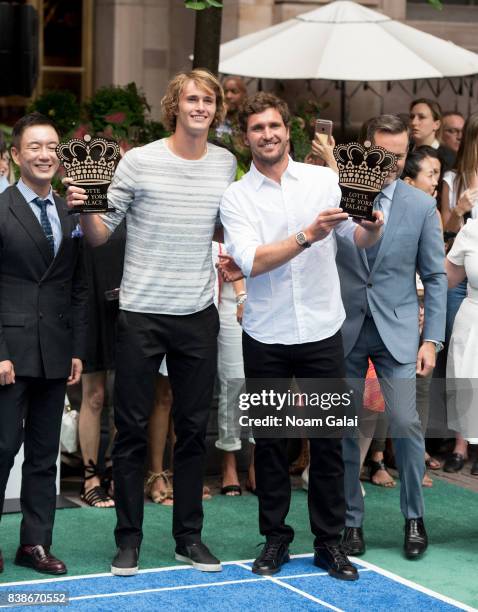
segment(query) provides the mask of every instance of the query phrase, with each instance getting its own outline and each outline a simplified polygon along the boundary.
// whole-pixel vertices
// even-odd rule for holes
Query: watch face
[[[305,232],[298,232],[296,235],[296,239],[299,245],[304,245],[307,241],[306,237],[304,233]]]

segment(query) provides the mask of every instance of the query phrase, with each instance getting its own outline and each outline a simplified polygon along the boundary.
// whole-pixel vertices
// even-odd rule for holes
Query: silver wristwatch
[[[298,245],[303,248],[307,248],[311,247],[311,243],[308,241],[306,236],[304,232],[300,231],[296,233],[295,238]]]

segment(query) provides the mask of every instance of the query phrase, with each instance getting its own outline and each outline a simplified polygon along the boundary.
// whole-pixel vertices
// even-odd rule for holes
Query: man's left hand
[[[375,210],[371,213],[375,219],[374,221],[371,221],[363,219],[356,219],[355,221],[363,228],[368,231],[372,232],[376,232],[381,231],[381,229],[384,224],[384,217],[382,211]]]
[[[81,359],[73,358],[72,361],[71,371],[70,375],[67,380],[67,385],[70,386],[76,384],[80,381],[81,376],[83,367]]]
[[[425,341],[421,346],[418,352],[416,364],[416,374],[421,377],[425,377],[429,375],[432,371],[435,366],[436,362],[436,350],[435,346],[433,342]]]
[[[218,261],[216,266],[224,281],[228,282],[232,282],[240,280],[245,277],[241,270],[237,265],[232,257],[228,255],[218,255]]]

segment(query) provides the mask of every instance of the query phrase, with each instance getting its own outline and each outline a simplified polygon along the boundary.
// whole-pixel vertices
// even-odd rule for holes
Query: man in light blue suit
[[[385,227],[381,240],[371,249],[360,249],[337,236],[337,263],[341,281],[342,297],[346,312],[346,320],[342,328],[347,376],[357,380],[357,402],[361,405],[365,377],[370,357],[379,376],[401,481],[401,509],[405,519],[405,535],[404,550],[407,557],[416,558],[424,553],[428,544],[423,518],[424,510],[422,483],[424,472],[424,441],[415,402],[415,377],[429,375],[435,364],[435,356],[444,338],[447,282],[444,266],[444,247],[435,200],[398,179],[403,170],[409,142],[408,128],[398,116],[383,115],[370,121],[368,125],[367,140],[392,152],[397,156],[397,166],[389,176],[374,206],[384,212]],[[360,457],[358,438],[349,437],[343,440],[347,513],[343,544],[349,554],[361,554],[366,550],[362,528],[364,504],[359,481]],[[416,271],[420,274],[425,290],[425,324],[421,342],[419,337]]]

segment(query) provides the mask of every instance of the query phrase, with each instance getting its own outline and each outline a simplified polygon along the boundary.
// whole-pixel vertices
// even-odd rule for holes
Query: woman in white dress
[[[447,366],[447,391],[448,401],[447,406],[449,426],[459,432],[468,443],[478,444],[478,219],[470,219],[458,234],[447,257],[446,266],[449,287],[453,287],[468,277],[468,292],[459,309],[454,322],[449,348]],[[478,458],[475,459],[471,469],[471,474],[478,475]]]
[[[464,225],[469,218],[478,218],[478,179],[477,175],[478,165],[478,113],[473,113],[466,121],[454,171],[446,172],[443,179],[443,187],[440,207],[445,237],[451,241]],[[449,344],[455,317],[462,302],[466,295],[466,277],[449,289],[447,299],[446,338],[445,345]],[[461,470],[467,457],[468,444],[458,431],[456,435],[455,447],[453,453],[446,459],[443,469],[447,472],[457,472]]]

